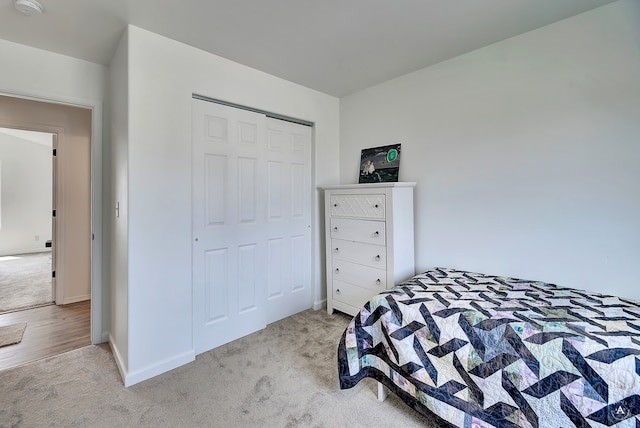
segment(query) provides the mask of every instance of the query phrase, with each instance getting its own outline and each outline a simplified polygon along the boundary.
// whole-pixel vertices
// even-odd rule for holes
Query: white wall
[[[93,201],[92,220],[95,237],[92,248],[92,340],[96,343],[104,340],[109,323],[109,311],[103,310],[102,303],[109,305],[102,297],[103,288],[102,263],[103,245],[108,249],[108,240],[103,240],[102,229],[102,168],[103,110],[102,106],[105,95],[107,68],[101,65],[65,56],[3,40],[0,41],[0,93],[45,101],[83,106],[92,108],[92,164],[91,168]]]
[[[4,133],[0,129],[0,256],[4,255],[48,251],[44,243],[52,238],[52,222],[51,218],[52,202],[52,136],[49,136],[49,146],[43,144]]]
[[[495,44],[341,99],[341,183],[356,183],[361,148],[402,142],[400,181],[416,181],[416,267],[419,271],[435,265],[542,280],[577,288],[622,295],[640,300],[636,268],[640,255],[640,68],[640,1],[622,0],[589,12]]]
[[[128,60],[128,32],[125,31],[110,65],[110,95],[111,119],[110,128],[112,140],[110,146],[109,163],[109,184],[110,194],[107,204],[109,229],[111,246],[110,253],[110,293],[109,297],[111,318],[109,341],[119,368],[123,377],[128,371],[128,331],[129,325],[128,282],[128,158],[129,119]],[[116,217],[116,202],[118,202],[118,216]]]
[[[191,270],[191,100],[194,93],[315,122],[315,184],[319,186],[338,182],[338,167],[339,101],[335,98],[300,86],[132,26],[128,30],[129,43],[128,112],[128,354],[125,384],[130,385],[190,361],[194,358]],[[324,294],[320,280],[323,267],[320,263],[319,210],[314,206],[316,227],[315,232],[315,301],[320,302]],[[114,165],[114,174],[122,174],[122,166]],[[316,203],[321,202],[317,193]]]

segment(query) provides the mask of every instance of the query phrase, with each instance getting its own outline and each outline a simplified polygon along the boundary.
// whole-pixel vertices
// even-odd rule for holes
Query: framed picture
[[[395,144],[393,145],[385,146],[373,148],[363,149],[361,153],[361,161],[359,179],[359,183],[397,182],[398,178],[401,144]]]

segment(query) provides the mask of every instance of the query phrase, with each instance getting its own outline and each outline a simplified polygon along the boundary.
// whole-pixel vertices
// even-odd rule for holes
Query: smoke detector
[[[16,0],[15,5],[16,9],[21,12],[28,15],[36,15],[42,13],[44,7],[36,0]]]

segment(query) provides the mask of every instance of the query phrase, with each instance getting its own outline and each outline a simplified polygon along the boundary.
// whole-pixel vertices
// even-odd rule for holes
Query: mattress
[[[341,389],[350,388],[366,377],[376,379],[416,410],[430,417],[435,415],[453,426],[468,427],[640,427],[640,305],[632,300],[601,294],[591,293],[546,283],[436,267],[373,297],[353,319],[343,334],[338,349],[338,370]]]

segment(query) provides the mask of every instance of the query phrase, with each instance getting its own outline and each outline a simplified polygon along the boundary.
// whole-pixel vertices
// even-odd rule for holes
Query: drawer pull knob
[[[380,259],[380,255],[376,255],[375,258],[376,261],[380,261],[381,257]]]
[[[339,248],[336,247],[335,250],[336,254],[337,253],[339,252]]]
[[[376,204],[375,203],[374,208],[379,208],[379,206],[380,205]]]
[[[379,232],[377,230],[374,234],[374,236],[378,237],[379,236]]]
[[[339,268],[336,268],[335,271],[337,273],[339,273]]]
[[[336,293],[339,294],[340,294],[340,290],[338,289],[336,289]]]
[[[379,279],[376,280],[376,285],[380,285],[381,284],[381,280]]]
[[[336,203],[334,203],[333,206],[336,207],[339,205]]]
[[[333,229],[336,233],[338,231],[338,227],[334,227]]]

